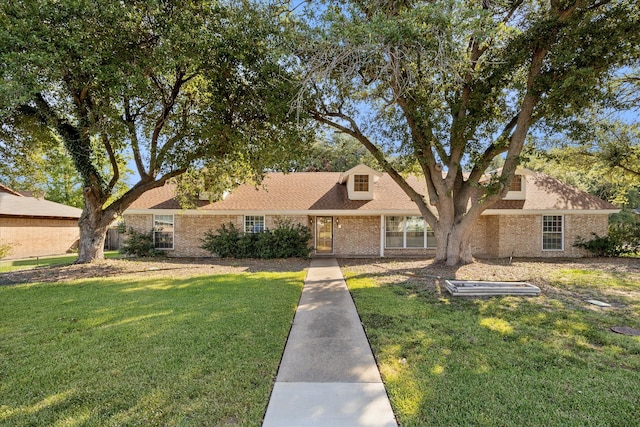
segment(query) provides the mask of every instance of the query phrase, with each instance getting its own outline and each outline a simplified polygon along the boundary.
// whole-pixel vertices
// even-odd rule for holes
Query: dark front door
[[[333,217],[318,216],[320,217],[316,217],[316,253],[329,253],[327,254],[333,253]]]

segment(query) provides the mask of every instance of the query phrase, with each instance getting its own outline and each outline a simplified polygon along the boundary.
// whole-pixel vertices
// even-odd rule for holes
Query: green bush
[[[299,224],[295,224],[287,219],[277,221],[275,230],[267,230],[257,233],[242,233],[232,224],[224,225],[215,232],[208,230],[203,238],[201,247],[214,255],[222,257],[247,258],[260,258],[265,259],[298,257],[309,258],[312,249],[309,245],[311,234],[309,228]]]
[[[634,222],[616,223],[610,224],[608,236],[599,236],[593,232],[594,238],[587,241],[580,237],[575,241],[574,246],[586,249],[596,256],[611,257],[615,257],[626,254],[636,253],[640,251],[640,222]]]
[[[5,257],[10,253],[11,249],[11,245],[10,244],[6,244],[4,245],[0,245],[0,259],[4,258]]]
[[[126,226],[119,224],[118,227],[118,231],[126,236],[126,239],[121,243],[119,251],[120,253],[137,257],[154,257],[164,255],[164,252],[155,248],[154,241],[154,235],[153,230],[147,233],[135,231],[132,227],[126,228]]]
[[[200,247],[212,253],[224,258],[229,257],[237,257],[238,251],[238,243],[242,236],[241,232],[235,228],[234,224],[229,224],[228,228],[223,224],[221,228],[215,233],[211,230],[206,231],[203,239],[200,240],[204,243]]]

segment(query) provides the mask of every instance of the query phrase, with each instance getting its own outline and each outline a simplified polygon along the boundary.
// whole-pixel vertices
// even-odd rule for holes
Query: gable
[[[351,200],[373,200],[375,196],[375,192],[374,185],[383,174],[363,164],[360,164],[340,175],[339,183],[346,185],[348,197]]]

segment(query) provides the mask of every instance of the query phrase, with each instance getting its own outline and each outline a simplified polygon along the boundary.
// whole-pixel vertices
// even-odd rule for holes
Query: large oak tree
[[[598,94],[598,88],[617,70],[638,60],[640,33],[638,0],[433,0],[429,1],[397,0],[326,2],[323,8],[308,8],[307,42],[298,54],[307,74],[307,94],[316,98],[316,104],[311,113],[317,121],[354,137],[374,155],[380,164],[417,205],[428,224],[434,229],[437,242],[436,259],[451,265],[471,261],[470,239],[473,225],[483,211],[505,196],[517,166],[525,140],[534,125],[558,124],[592,105]],[[410,186],[384,153],[396,148],[395,155],[409,156],[418,164],[423,176],[426,191],[422,192]],[[504,157],[503,168],[486,180],[486,173],[493,160]]]
[[[283,35],[273,10],[261,3],[222,1],[170,1],[148,0],[97,1],[87,0],[3,2],[0,8],[0,116],[4,146],[51,137],[61,139],[83,182],[84,207],[80,222],[79,263],[102,259],[105,234],[110,223],[143,193],[206,163],[232,174],[258,177],[268,167],[279,167],[300,145],[297,121],[290,113],[290,102],[297,90],[292,84],[279,51]],[[132,158],[140,179],[120,197],[112,198],[114,190],[122,179],[121,161],[127,154]],[[106,158],[111,166],[105,170],[96,161]]]

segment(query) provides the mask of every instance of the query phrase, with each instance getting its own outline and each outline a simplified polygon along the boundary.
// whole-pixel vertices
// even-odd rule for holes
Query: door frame
[[[315,240],[315,254],[325,254],[329,255],[334,253],[334,216],[316,216],[314,220],[315,228],[314,238]],[[320,232],[319,223],[320,219],[330,219],[329,223],[331,227],[331,249],[328,251],[318,251],[319,230]]]

